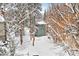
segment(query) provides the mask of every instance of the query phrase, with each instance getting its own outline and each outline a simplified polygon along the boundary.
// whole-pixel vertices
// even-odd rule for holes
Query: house
[[[0,40],[5,41],[5,35],[6,37],[5,30],[5,21],[4,17],[0,14]]]

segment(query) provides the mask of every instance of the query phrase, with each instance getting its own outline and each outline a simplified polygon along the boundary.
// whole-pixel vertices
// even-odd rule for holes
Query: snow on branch
[[[37,8],[37,7],[33,9],[34,10],[29,13],[25,15],[28,16],[28,15],[33,13]],[[26,20],[28,18],[25,17],[24,19],[19,22],[19,24]]]

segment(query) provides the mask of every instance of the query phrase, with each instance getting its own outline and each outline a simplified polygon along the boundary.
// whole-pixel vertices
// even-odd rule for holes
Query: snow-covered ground
[[[68,55],[63,49],[65,48],[60,46],[61,45],[55,45],[57,44],[53,43],[53,40],[50,40],[46,37],[48,36],[42,36],[44,37],[36,38],[35,46],[34,47],[32,46],[29,47],[29,55],[33,56],[33,55],[46,56],[63,56]]]
[[[15,57],[16,56],[28,56],[29,55],[28,50],[28,48],[30,44],[30,40],[29,33],[29,29],[25,28],[25,36],[23,38],[23,44],[21,46],[20,43],[18,45],[16,49]],[[19,40],[16,41],[21,42]]]
[[[24,41],[22,46],[20,45],[17,47],[15,56],[68,56],[68,53],[64,51],[64,46],[58,45],[54,43],[52,39],[48,39],[48,37],[47,36],[37,37],[36,38],[35,42],[35,46],[32,46],[32,43],[29,38],[30,38],[28,29],[26,29],[25,33],[26,31],[24,38],[24,40],[22,41]]]

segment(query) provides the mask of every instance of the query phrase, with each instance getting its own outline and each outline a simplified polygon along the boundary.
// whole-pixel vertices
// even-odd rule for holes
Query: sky
[[[42,3],[42,9],[41,13],[45,13],[43,12],[49,7],[49,3]]]

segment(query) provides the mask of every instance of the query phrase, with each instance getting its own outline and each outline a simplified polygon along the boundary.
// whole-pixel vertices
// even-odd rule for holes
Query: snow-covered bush
[[[14,51],[11,46],[12,45],[11,41],[6,41],[4,42],[0,41],[0,56],[7,56],[14,55],[14,53],[10,51]]]

